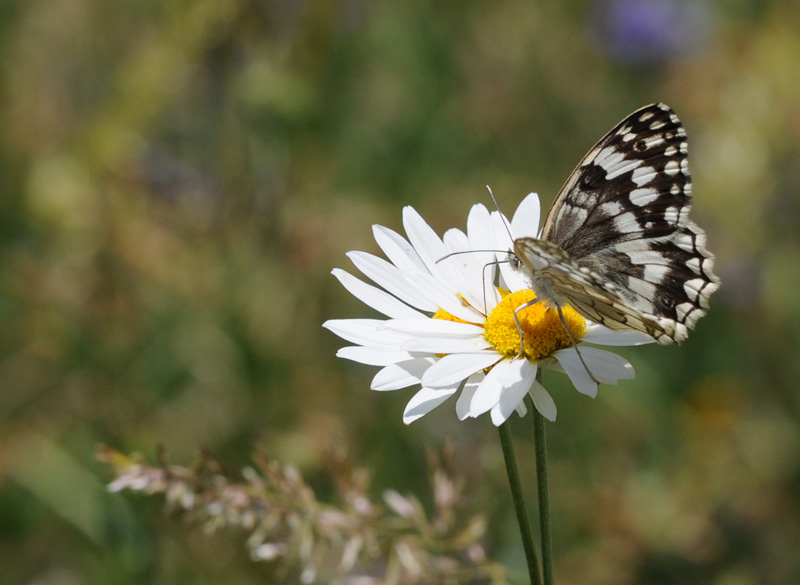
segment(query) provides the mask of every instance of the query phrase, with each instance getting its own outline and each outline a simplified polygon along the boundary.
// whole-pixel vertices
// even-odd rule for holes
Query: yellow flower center
[[[571,340],[559,317],[557,309],[551,308],[544,302],[535,302],[515,313],[523,333],[523,344],[522,355],[531,360],[536,361],[549,356],[555,352],[571,345]],[[520,337],[514,311],[519,307],[535,299],[533,291],[525,289],[511,293],[505,293],[501,302],[494,308],[485,321],[485,337],[500,354],[510,357],[517,356],[520,352]],[[585,331],[585,320],[569,306],[562,306],[562,312],[566,323],[576,343]]]
[[[548,357],[557,351],[571,345],[570,337],[560,319],[557,309],[551,308],[544,302],[535,302],[516,313],[523,335],[523,349],[522,354],[525,358],[535,361]],[[516,357],[520,351],[520,338],[514,310],[536,298],[533,291],[526,289],[511,293],[503,289],[498,289],[503,299],[487,317],[484,324],[484,336],[500,354],[509,357]],[[578,342],[585,331],[585,320],[571,307],[565,304],[562,308],[564,319],[574,339]],[[440,308],[431,318],[474,324],[457,317]]]

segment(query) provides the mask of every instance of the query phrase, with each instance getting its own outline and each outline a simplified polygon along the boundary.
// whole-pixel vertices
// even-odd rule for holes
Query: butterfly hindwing
[[[522,238],[515,242],[515,252],[530,273],[537,292],[552,300],[569,303],[586,317],[615,329],[630,328],[645,332],[663,343],[682,340],[708,308],[708,298],[720,285],[713,271],[713,256],[705,249],[705,232],[688,219],[691,206],[691,180],[688,169],[686,132],[674,112],[665,104],[654,104],[636,111],[618,124],[589,151],[559,193],[545,220],[540,239]]]
[[[557,304],[568,304],[586,318],[614,329],[633,329],[649,335],[662,343],[668,343],[677,337],[681,338],[686,336],[685,326],[670,319],[660,318],[620,300],[625,296],[620,287],[605,279],[598,273],[569,259],[561,249],[546,241],[533,238],[520,238],[514,241],[515,254],[530,272],[529,260],[535,258],[540,268],[536,269],[531,283],[538,296],[553,301]]]

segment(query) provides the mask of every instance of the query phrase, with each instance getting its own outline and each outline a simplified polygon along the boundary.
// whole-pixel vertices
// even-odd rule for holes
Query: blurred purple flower
[[[659,64],[696,50],[704,44],[709,30],[710,17],[707,3],[701,0],[602,0],[596,4],[590,16],[590,29],[601,48],[612,60],[631,65],[646,65]]]

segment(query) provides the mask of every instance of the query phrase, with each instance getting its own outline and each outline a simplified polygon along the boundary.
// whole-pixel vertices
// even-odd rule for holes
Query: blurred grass
[[[400,229],[401,206],[415,205],[438,231],[463,225],[470,205],[487,199],[487,182],[507,212],[531,189],[540,192],[546,205],[587,148],[624,115],[650,101],[666,101],[678,111],[690,136],[696,219],[707,231],[723,283],[709,314],[682,347],[626,350],[638,377],[589,401],[558,379],[546,380],[559,406],[559,421],[550,427],[558,583],[778,584],[800,582],[800,423],[800,359],[800,166],[800,9],[794,2],[662,2],[496,3],[175,1],[7,0],[0,8],[0,392],[0,583],[50,584],[271,582],[271,568],[249,563],[236,537],[212,537],[165,519],[158,502],[103,493],[106,470],[92,460],[95,443],[151,453],[159,442],[181,463],[206,446],[236,470],[258,444],[316,477],[323,445],[339,437],[353,443],[357,458],[374,470],[376,489],[426,490],[422,446],[453,437],[477,507],[491,515],[491,553],[518,568],[523,565],[509,502],[497,439],[488,419],[459,423],[449,404],[407,428],[400,420],[409,392],[370,393],[371,369],[333,359],[340,342],[319,327],[325,318],[367,315],[328,274],[352,248],[376,251],[369,228],[373,222]],[[515,422],[520,461],[533,461],[530,428]]]

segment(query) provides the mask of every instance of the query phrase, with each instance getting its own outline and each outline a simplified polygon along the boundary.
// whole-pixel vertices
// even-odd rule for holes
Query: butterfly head
[[[554,261],[568,261],[568,256],[556,245],[539,239],[527,237],[522,237],[514,240],[513,247],[513,252],[509,251],[509,260],[512,266],[532,275],[551,266]]]
[[[522,270],[523,266],[522,262],[519,257],[513,250],[509,249],[507,254],[508,258],[508,262],[511,267],[515,270]]]

